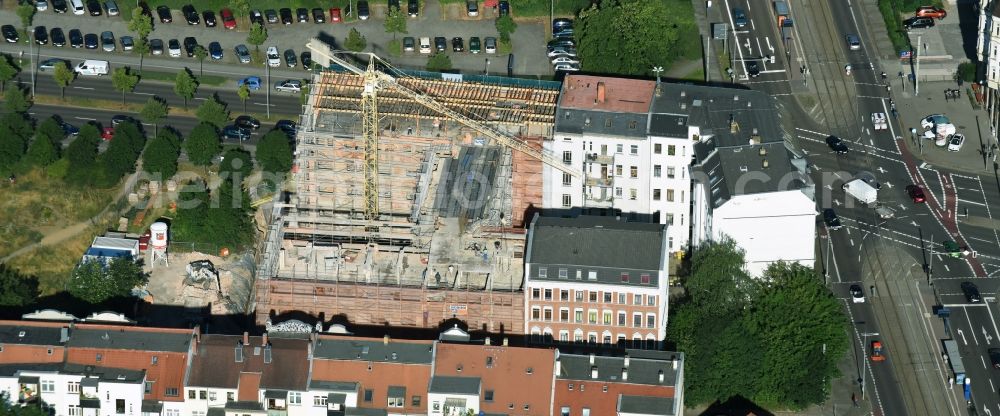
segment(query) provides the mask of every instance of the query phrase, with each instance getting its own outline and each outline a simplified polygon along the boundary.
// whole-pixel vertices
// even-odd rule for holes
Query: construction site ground
[[[252,261],[243,255],[231,255],[225,258],[197,252],[181,253],[169,253],[167,264],[161,262],[153,263],[147,251],[145,268],[149,275],[149,281],[146,287],[148,294],[145,298],[150,304],[183,307],[184,316],[165,316],[147,317],[147,319],[163,322],[181,319],[189,322],[201,320],[205,315],[220,316],[241,314],[245,312],[249,304],[253,286]],[[187,265],[198,260],[210,260],[218,272],[219,283],[210,280],[195,282],[188,278]]]

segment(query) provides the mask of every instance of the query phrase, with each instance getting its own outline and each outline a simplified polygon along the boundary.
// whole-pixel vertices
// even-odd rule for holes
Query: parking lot
[[[449,40],[448,54],[455,69],[471,74],[487,73],[506,73],[509,56],[505,55],[469,52],[469,39],[474,36],[484,40],[488,37],[499,37],[492,21],[496,13],[488,8],[475,17],[455,13],[450,6],[444,12],[437,2],[427,1],[418,17],[408,19],[408,33],[396,37],[444,37]],[[296,20],[292,24],[267,23],[268,39],[260,48],[261,53],[269,46],[276,46],[283,55],[286,50],[292,50],[300,57],[308,40],[321,32],[343,41],[352,27],[366,37],[368,45],[366,49],[392,61],[396,67],[423,69],[429,56],[418,51],[408,52],[399,57],[392,57],[385,48],[394,36],[385,32],[382,17],[385,13],[385,5],[372,3],[370,20],[347,23],[330,23],[328,13],[324,24],[313,23],[311,13],[309,22],[301,23]],[[199,44],[207,47],[211,42],[219,42],[224,55],[217,63],[238,65],[234,47],[245,43],[252,51],[254,46],[247,44],[247,32],[224,29],[219,12],[214,10],[218,23],[216,27],[207,27],[202,23],[188,26],[180,10],[172,10],[172,23],[161,23],[154,9],[153,13],[154,29],[148,38],[161,40],[167,48],[172,38],[180,43],[187,37],[193,37]],[[553,75],[552,67],[545,55],[546,28],[544,23],[519,22],[516,32],[512,34],[513,48],[513,74],[521,76],[549,77]],[[136,36],[128,31],[126,22],[119,16],[95,16],[66,13],[56,14],[51,7],[46,11],[40,11],[35,16],[33,26],[45,26],[47,30],[60,27],[65,34],[76,28],[84,34],[98,35],[104,31],[112,31],[117,41],[123,36]],[[115,52],[106,52],[100,49],[84,50],[90,59],[106,59],[114,54],[133,53],[122,51],[119,41]],[[9,24],[20,28],[20,20],[12,9],[2,9],[0,13],[0,24]],[[453,37],[462,37],[466,46],[464,52],[453,52],[450,43]],[[60,48],[49,44],[40,46],[44,54],[59,55]],[[170,57],[197,67],[197,61],[181,53],[179,57]],[[165,50],[161,56],[165,58],[171,55]],[[254,62],[254,66],[261,66],[263,62]],[[61,48],[72,49],[68,44]]]

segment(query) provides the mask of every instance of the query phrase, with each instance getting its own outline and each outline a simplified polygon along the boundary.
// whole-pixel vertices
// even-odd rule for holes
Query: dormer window
[[[624,283],[628,283],[629,281],[629,273],[621,273],[621,282]]]
[[[649,274],[642,274],[641,277],[641,284],[650,284],[651,278]]]

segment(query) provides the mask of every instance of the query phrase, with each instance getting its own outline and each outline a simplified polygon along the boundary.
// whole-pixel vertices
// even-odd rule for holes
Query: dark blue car
[[[208,50],[210,57],[214,60],[221,60],[223,57],[223,50],[221,46],[218,42],[211,42],[208,46]]]
[[[261,86],[261,79],[256,76],[252,76],[244,78],[238,81],[238,86],[247,85],[250,90],[253,91],[259,90]]]

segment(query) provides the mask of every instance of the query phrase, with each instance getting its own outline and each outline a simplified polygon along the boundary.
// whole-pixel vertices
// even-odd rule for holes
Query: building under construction
[[[308,103],[304,106],[296,139],[293,194],[282,204],[275,204],[258,273],[256,315],[258,323],[287,312],[299,311],[327,320],[341,315],[353,324],[429,328],[451,318],[463,319],[471,329],[523,334],[522,280],[526,214],[541,203],[541,161],[497,144],[472,127],[449,118],[419,101],[427,97],[465,116],[512,135],[540,150],[542,139],[551,137],[560,84],[534,81],[520,84],[515,80],[493,77],[476,81],[420,78],[394,73],[396,83],[423,96],[417,100],[390,87],[378,89],[377,201],[366,199],[366,143],[362,125],[362,100],[366,85],[366,77],[350,72],[326,71],[314,75]],[[377,216],[368,216],[365,203],[377,202]]]

